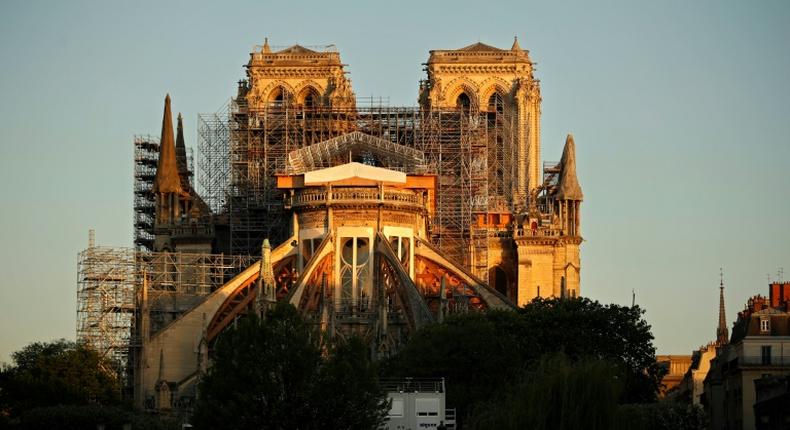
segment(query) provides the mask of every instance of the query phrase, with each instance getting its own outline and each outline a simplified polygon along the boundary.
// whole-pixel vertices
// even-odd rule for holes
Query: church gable
[[[472,44],[459,49],[457,50],[459,51],[484,52],[488,51],[489,52],[500,52],[504,50],[479,42],[478,42],[473,44]]]
[[[277,52],[277,54],[317,54],[317,52],[313,50],[304,47],[297,44]]]

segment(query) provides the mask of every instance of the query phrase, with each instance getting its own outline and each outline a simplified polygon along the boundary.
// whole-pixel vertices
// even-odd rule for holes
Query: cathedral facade
[[[254,256],[254,261],[209,290],[153,301],[163,287],[206,275],[194,267],[158,284],[144,276],[137,289],[134,357],[132,367],[135,403],[161,411],[179,407],[195,397],[196,383],[209,364],[213,343],[231,323],[249,312],[263,312],[276,301],[288,301],[331,337],[361,336],[375,358],[393,354],[415,330],[453,313],[515,308],[539,297],[574,297],[580,294],[581,190],[576,175],[574,139],[569,134],[559,163],[540,163],[540,88],[529,53],[515,41],[509,50],[478,43],[460,49],[431,51],[415,108],[392,108],[356,98],[337,50],[292,46],[275,50],[267,43],[253,51],[227,116],[225,140],[203,155],[203,166],[223,165],[224,171],[203,171],[200,195],[187,162],[180,115],[175,134],[169,96],[166,100],[153,180],[139,192],[151,203],[151,223],[140,223],[138,253],[154,255],[236,254]]]

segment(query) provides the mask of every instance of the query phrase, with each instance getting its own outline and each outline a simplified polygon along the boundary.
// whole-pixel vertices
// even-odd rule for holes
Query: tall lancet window
[[[345,306],[350,306],[356,304],[363,306],[369,301],[370,297],[367,287],[370,279],[370,269],[368,263],[370,259],[370,248],[369,239],[362,237],[356,238],[345,238],[341,243],[341,257],[340,280],[341,284],[340,297],[341,303]]]

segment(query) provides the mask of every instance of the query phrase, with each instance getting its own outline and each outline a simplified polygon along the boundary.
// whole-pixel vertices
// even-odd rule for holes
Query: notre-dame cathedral
[[[580,206],[583,196],[576,174],[575,145],[569,134],[559,162],[541,164],[541,91],[529,53],[516,40],[508,50],[477,43],[458,49],[430,51],[414,107],[393,107],[384,102],[356,97],[339,53],[334,47],[310,48],[297,45],[278,48],[265,43],[252,51],[236,93],[226,111],[200,119],[197,169],[188,159],[180,114],[174,128],[169,95],[166,99],[160,139],[136,141],[135,200],[134,315],[128,364],[135,400],[141,406],[164,410],[189,403],[202,372],[209,366],[213,341],[234,321],[248,312],[262,312],[275,301],[288,301],[330,336],[359,335],[369,343],[372,356],[383,357],[395,352],[415,329],[455,313],[520,306],[537,297],[573,297],[580,294]],[[208,256],[241,256],[232,270],[216,277]]]

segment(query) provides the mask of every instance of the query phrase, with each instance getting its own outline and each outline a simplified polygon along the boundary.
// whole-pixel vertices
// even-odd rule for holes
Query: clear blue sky
[[[268,36],[272,44],[336,44],[350,72],[356,94],[389,96],[392,104],[414,105],[428,50],[460,47],[479,41],[507,48],[517,34],[522,47],[530,50],[542,85],[542,140],[544,159],[558,160],[566,132],[576,137],[579,177],[586,197],[583,207],[582,293],[603,302],[630,303],[632,288],[647,313],[660,353],[687,353],[714,338],[717,318],[719,266],[725,266],[728,319],[731,323],[749,295],[767,292],[766,275],[784,266],[790,275],[790,5],[788,1],[624,1],[534,3],[525,1],[251,2],[67,2],[3,1],[0,6],[0,223],[4,228],[0,258],[0,362],[30,341],[75,337],[77,253],[86,246],[88,229],[96,228],[99,245],[131,246],[132,230],[132,135],[144,133],[159,134],[164,93],[171,93],[174,111],[184,112],[187,142],[196,147],[196,114],[215,111],[233,94],[251,48]]]

